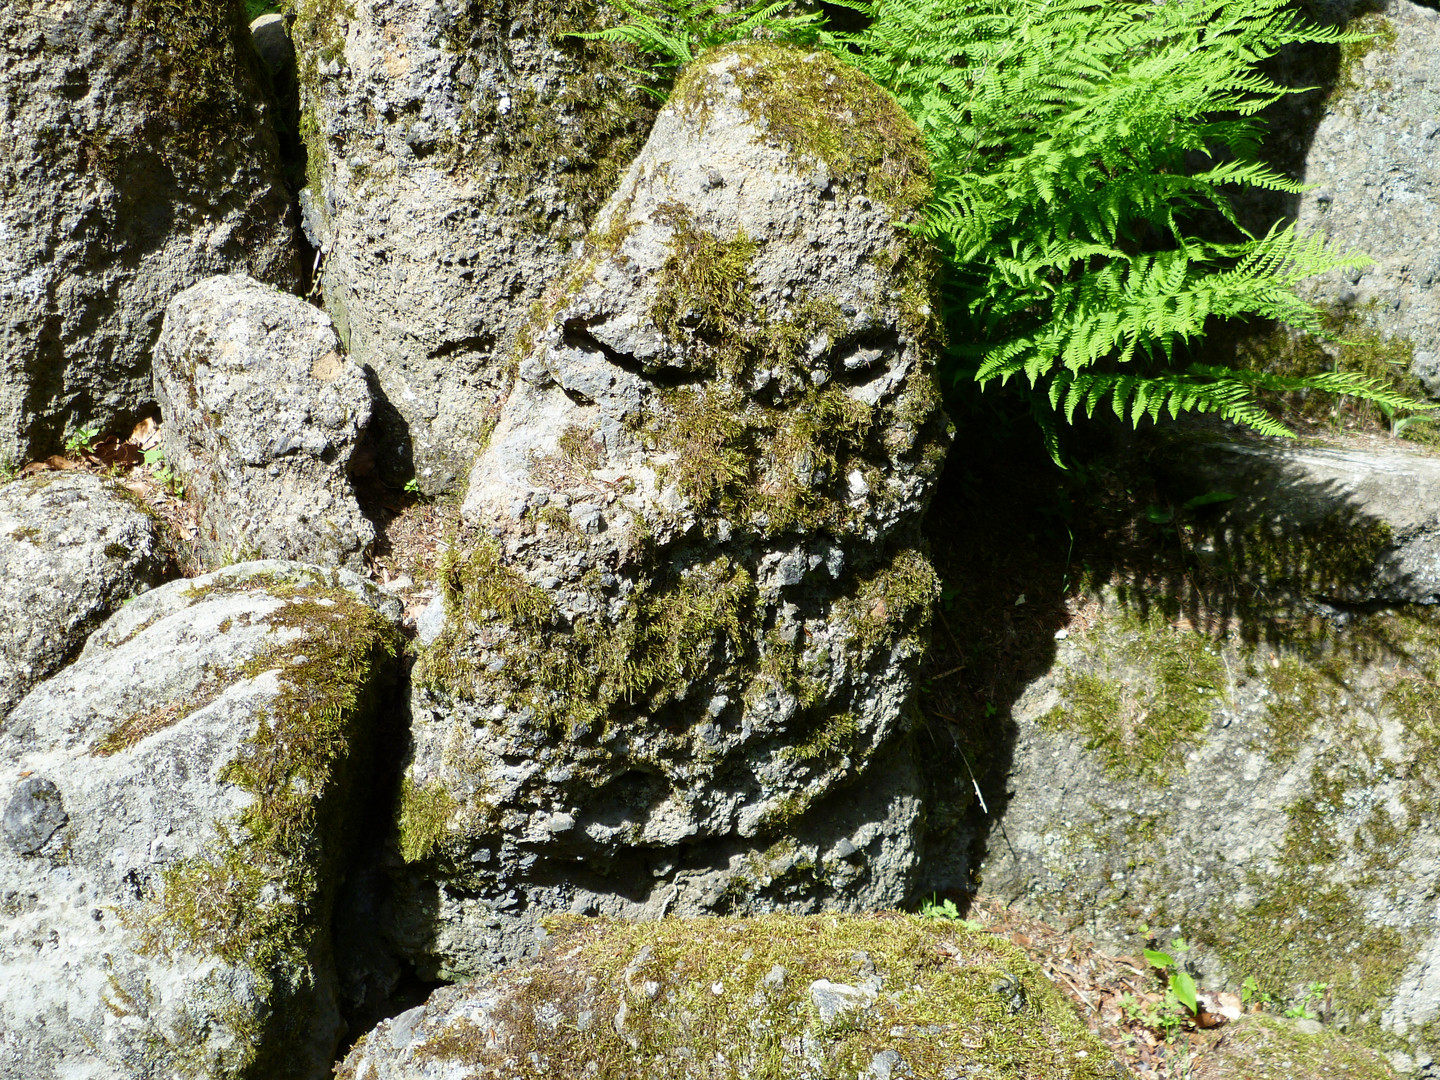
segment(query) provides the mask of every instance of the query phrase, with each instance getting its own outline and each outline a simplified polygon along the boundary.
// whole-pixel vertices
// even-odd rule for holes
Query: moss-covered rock
[[[353,845],[356,801],[367,796],[383,693],[394,677],[398,646],[394,604],[353,575],[283,562],[260,562],[164,586],[135,599],[94,634],[79,661],[29,694],[0,727],[0,801],[6,805],[1,859],[0,1020],[11,1042],[0,1071],[5,1080],[59,1076],[68,1060],[92,1061],[111,1075],[314,1080],[327,1074],[341,1032],[330,922],[345,858]]]
[[[644,139],[654,112],[652,99],[636,86],[638,57],[617,46],[572,36],[611,25],[620,15],[602,0],[446,0],[438,4],[365,0],[297,0],[295,30],[310,185],[302,195],[309,233],[324,253],[324,301],[356,362],[371,369],[387,404],[377,414],[385,436],[380,468],[397,486],[413,474],[425,492],[438,492],[460,483],[512,374],[504,361],[532,303],[559,272]]]
[[[552,922],[552,941],[541,959],[482,982],[438,991],[419,1013],[383,1023],[355,1048],[336,1073],[346,1080],[416,1080],[468,1071],[504,1077],[609,1080],[637,1076],[682,1079],[789,1080],[828,1077],[972,1077],[978,1080],[1114,1080],[1117,1064],[1048,979],[1012,945],[996,937],[903,915],[799,917],[772,915],[749,920],[708,918],[640,924],[565,919]]]
[[[1206,635],[1157,596],[1108,590],[1085,606],[1085,621],[1058,645],[1055,667],[1028,688],[1017,704],[1007,812],[990,836],[988,857],[979,869],[984,889],[1052,921],[1081,923],[1112,944],[1138,949],[1143,925],[1194,944],[1186,959],[1210,986],[1236,989],[1247,977],[1284,1005],[1317,995],[1327,1017],[1370,1046],[1427,1061],[1437,1051],[1433,1023],[1440,1014],[1440,983],[1434,975],[1434,897],[1440,889],[1440,742],[1440,634],[1431,607],[1346,613],[1344,626],[1268,644],[1248,643],[1238,628]],[[1143,596],[1149,615],[1134,610]]]
[[[442,574],[448,625],[416,664],[415,749],[400,815],[404,849],[435,918],[408,931],[423,965],[454,972],[525,952],[537,917],[555,909],[640,914],[865,908],[900,902],[911,888],[920,808],[906,735],[915,662],[924,645],[937,582],[916,532],[947,438],[931,373],[930,253],[909,231],[929,181],[920,137],[893,99],[827,54],[750,45],[712,54],[685,77],[568,276],[555,282],[519,353],[517,382],[476,465]],[[816,94],[776,102],[765,89],[778,79]]]

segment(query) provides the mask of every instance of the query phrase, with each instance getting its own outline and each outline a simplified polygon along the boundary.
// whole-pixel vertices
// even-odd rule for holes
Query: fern
[[[1281,0],[840,0],[870,20],[863,32],[834,35],[779,3],[753,3],[725,16],[716,0],[614,0],[636,20],[610,33],[662,55],[661,66],[682,66],[712,44],[768,30],[778,36],[811,35],[890,89],[921,129],[937,182],[923,230],[945,256],[944,304],[952,347],[946,365],[953,381],[1003,385],[1016,378],[1033,394],[1046,443],[1059,461],[1053,416],[1091,415],[1102,402],[1131,423],[1192,411],[1211,412],[1271,435],[1291,434],[1256,403],[1255,391],[1280,388],[1271,376],[1193,365],[1187,357],[1218,319],[1262,318],[1323,335],[1319,313],[1299,297],[1295,286],[1313,275],[1370,261],[1355,253],[1337,253],[1285,226],[1256,237],[1243,230],[1226,191],[1240,186],[1298,193],[1303,185],[1257,161],[1260,111],[1292,91],[1266,76],[1259,65],[1289,44],[1353,42],[1361,36],[1310,24]],[[1285,384],[1354,396],[1395,408],[1425,408],[1373,381],[1346,375],[1324,375]],[[1227,222],[1238,241],[1222,244],[1196,235],[1204,218]]]
[[[825,17],[820,13],[783,14],[792,6],[791,0],[760,0],[740,5],[722,0],[610,0],[614,6],[631,17],[633,21],[595,32],[572,36],[627,43],[656,56],[654,67],[659,75],[672,75],[709,48],[758,37],[804,44],[817,41]]]

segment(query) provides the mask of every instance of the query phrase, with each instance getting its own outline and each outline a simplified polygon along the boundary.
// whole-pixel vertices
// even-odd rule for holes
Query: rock
[[[772,915],[754,919],[676,920],[637,925],[605,920],[565,920],[541,960],[474,983],[437,990],[423,1007],[382,1022],[357,1044],[336,1071],[337,1080],[391,1080],[469,1075],[531,1075],[573,1080],[594,1075],[755,1078],[869,1076],[873,1077],[1052,1076],[1076,1080],[1115,1080],[1114,1059],[1083,1026],[1069,1002],[1014,946],[996,937],[906,916],[804,918]],[[851,976],[850,952],[861,945],[894,991],[872,999],[866,1009],[823,1016],[808,988]],[[984,999],[984,988],[1003,971],[1015,971],[1036,1008],[1019,1018],[996,1012]],[[768,982],[764,973],[779,963],[797,976],[782,987]]]
[[[0,1078],[44,1080],[70,1075],[317,1078],[328,1075],[340,1031],[329,922],[341,865],[354,836],[356,796],[368,797],[380,692],[396,672],[398,605],[353,575],[290,563],[261,561],[162,586],[134,600],[93,634],[77,662],[32,691],[0,727],[0,795],[5,843],[0,845]]]
[[[281,178],[277,146],[240,6],[215,0],[179,6],[159,0],[75,0],[69,4],[16,0],[0,7],[0,82],[7,90],[0,108],[0,260],[0,464],[60,452],[65,435],[85,426],[124,432],[151,399],[150,354],[166,304],[173,295],[211,273],[245,272],[284,288],[298,287],[301,272],[294,213]]]
[[[364,373],[343,355],[329,317],[302,300],[238,275],[207,279],[177,296],[168,307],[155,354],[155,394],[161,404],[166,463],[182,478],[199,511],[200,547],[206,558],[227,561],[239,557],[285,558],[363,570],[363,556],[375,538],[374,528],[358,507],[347,470],[359,436],[371,417],[371,404]]]
[[[1252,1015],[1223,1028],[1212,1044],[1194,1057],[1191,1074],[1194,1080],[1266,1080],[1271,1077],[1292,1080],[1330,1080],[1341,1077],[1351,1080],[1393,1080],[1395,1073],[1386,1067],[1384,1059],[1374,1051],[1334,1031],[1326,1031],[1314,1021],[1294,1021],[1271,1015]],[[1307,1024],[1321,1030],[1303,1031]]]
[[[1363,323],[1388,338],[1408,339],[1415,348],[1415,373],[1440,395],[1440,381],[1421,355],[1440,351],[1440,246],[1433,241],[1440,233],[1440,137],[1434,117],[1440,116],[1440,82],[1434,78],[1436,57],[1440,55],[1440,22],[1430,8],[1404,0],[1387,0],[1382,11],[1351,23],[1351,28],[1379,35],[1364,48],[1346,47],[1360,58],[1342,66],[1336,86],[1321,105],[1320,121],[1301,113],[1291,122],[1302,131],[1314,130],[1296,174],[1314,188],[1300,196],[1296,219],[1301,230],[1322,234],[1339,250],[1356,250],[1375,259],[1375,265],[1359,272],[1334,271],[1319,280],[1313,294],[1320,303],[1353,311]],[[1299,85],[1315,85],[1312,75],[1302,73]]]
[[[906,736],[915,662],[922,650],[937,582],[916,533],[947,438],[930,370],[929,253],[897,223],[911,219],[927,195],[928,175],[918,134],[892,100],[861,74],[821,53],[757,47],[719,53],[682,82],[567,279],[556,284],[490,442],[473,469],[458,536],[441,573],[447,620],[419,663],[401,827],[401,854],[419,869],[409,910],[435,913],[405,932],[421,971],[472,972],[533,949],[533,925],[546,912],[572,910],[645,917],[718,911],[873,909],[906,899],[918,857],[919,790]],[[816,125],[845,132],[842,149],[814,149]],[[810,182],[818,160],[832,179],[823,193]],[[846,475],[863,471],[869,493],[855,495]]]
[[[3,827],[5,839],[15,853],[22,855],[36,855],[69,821],[59,789],[50,781],[33,776],[21,781],[4,810]]]
[[[168,561],[155,519],[137,498],[105,479],[91,474],[48,472],[0,486],[0,721],[32,686],[61,667],[79,651],[89,633],[127,599],[163,581]]]
[[[282,92],[287,88],[293,90],[296,70],[296,55],[283,16],[277,13],[260,15],[249,24],[250,37],[257,53],[264,64],[276,89]]]
[[[1440,456],[1394,440],[1353,440],[1322,446],[1274,440],[1228,438],[1181,431],[1170,436],[1166,450],[1155,456],[1163,466],[1177,507],[1192,499],[1223,498],[1193,518],[1195,555],[1215,572],[1240,577],[1265,592],[1268,603],[1283,597],[1348,604],[1380,601],[1433,603],[1440,599]]]
[[[1326,622],[1310,631],[1299,618],[1202,632],[1173,625],[1164,598],[1133,588],[1107,590],[1084,605],[1086,623],[1057,644],[1053,668],[1028,686],[1013,708],[1014,742],[1003,747],[1006,775],[981,781],[1008,792],[1008,805],[990,830],[979,872],[988,894],[1055,924],[1082,926],[1102,942],[1134,955],[1143,944],[1136,926],[1148,923],[1163,943],[1180,936],[1193,946],[1185,960],[1206,988],[1238,990],[1249,976],[1282,1007],[1304,1003],[1315,983],[1328,984],[1323,1011],[1353,1035],[1428,1057],[1436,1054],[1435,1020],[1440,1017],[1440,908],[1440,833],[1436,829],[1440,768],[1440,628],[1434,606],[1350,612],[1342,623]],[[926,888],[945,889],[969,878],[927,879]]]
[[[520,0],[500,6],[478,0],[360,0],[341,9],[326,0],[301,0],[294,29],[301,52],[300,82],[311,184],[302,197],[311,241],[324,252],[324,300],[352,356],[373,373],[386,404],[379,414],[388,451],[380,456],[381,473],[397,485],[414,475],[429,494],[460,485],[512,376],[506,363],[514,339],[546,284],[565,269],[572,242],[580,238],[643,140],[654,110],[627,65],[640,66],[640,58],[610,45],[568,36],[612,23],[618,13],[599,0]]]

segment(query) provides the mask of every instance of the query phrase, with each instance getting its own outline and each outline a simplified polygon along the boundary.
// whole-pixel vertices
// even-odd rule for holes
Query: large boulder
[[[354,359],[372,372],[388,406],[379,414],[388,450],[379,460],[384,475],[397,484],[413,474],[430,493],[460,485],[512,374],[504,359],[546,284],[562,272],[578,239],[643,141],[654,108],[625,64],[639,62],[608,44],[571,37],[615,21],[604,0],[559,4],[544,0],[497,4],[476,0],[361,0],[341,5],[325,0],[300,0],[295,31],[300,50],[301,126],[308,148],[311,185],[302,195],[307,231],[324,256],[324,299]]]
[[[356,830],[356,802],[371,796],[367,770],[379,729],[381,693],[394,674],[398,643],[394,605],[354,575],[288,563],[262,561],[159,587],[133,601],[97,631],[75,663],[31,692],[0,726],[0,1031],[3,1080],[50,1080],[72,1076],[294,1077],[314,1080],[327,1075],[340,1034],[329,924],[342,862]]]
[[[0,338],[0,462],[58,453],[64,434],[86,426],[109,428],[135,415],[151,398],[150,354],[166,304],[175,293],[212,273],[245,272],[285,288],[297,287],[301,273],[295,215],[281,178],[279,157],[240,0],[205,0],[179,5],[158,0],[83,0],[59,5],[42,0],[14,0],[0,7],[0,128]]]
[[[1327,6],[1375,11],[1351,22],[1348,29],[1377,35],[1369,41],[1346,46],[1334,86],[1327,97],[1288,114],[1278,138],[1309,136],[1297,174],[1312,189],[1300,196],[1296,215],[1300,229],[1325,236],[1337,249],[1360,251],[1376,261],[1370,268],[1330,273],[1315,283],[1314,299],[1342,313],[1346,337],[1366,328],[1413,345],[1413,370],[1433,392],[1440,393],[1440,173],[1440,81],[1434,77],[1440,50],[1440,14],[1434,7],[1400,0],[1365,6],[1344,1]],[[1297,73],[1301,85],[1314,82],[1315,71]],[[1308,111],[1318,109],[1318,122]]]
[[[169,560],[155,519],[139,499],[104,478],[83,472],[51,472],[17,480],[0,488],[0,721],[32,686],[54,672],[77,654],[90,633],[126,601],[163,581]]]
[[[359,508],[347,470],[358,439],[371,417],[371,401],[364,373],[343,354],[329,317],[308,303],[241,275],[208,278],[172,299],[154,353],[155,395],[162,407],[165,462],[181,478],[198,508],[200,551],[209,559],[278,558],[363,569],[363,557],[375,538],[375,529]]]
[[[443,574],[445,625],[421,658],[412,705],[414,752],[404,782],[400,850],[415,865],[407,947],[424,970],[469,972],[526,952],[539,916],[565,909],[636,916],[891,906],[908,896],[918,856],[919,788],[906,737],[914,668],[925,643],[936,580],[916,533],[947,439],[931,371],[930,253],[907,229],[928,197],[928,169],[918,132],[891,98],[865,76],[823,53],[759,46],[718,52],[684,78],[568,276],[555,284],[519,359],[519,376],[472,476]]]
[[[949,924],[895,916],[674,920],[640,925],[573,919],[558,924],[555,942],[540,961],[473,984],[441,989],[426,1004],[383,1022],[363,1039],[336,1070],[338,1080],[425,1080],[474,1075],[544,1077],[559,1080],[619,1076],[665,1077],[673,1080],[850,1077],[878,1080],[906,1077],[1063,1077],[1067,1080],[1113,1080],[1122,1070],[1043,973],[1009,942]]]
[[[1440,886],[1440,629],[1433,607],[1344,611],[1334,622],[1285,617],[1261,627],[1239,625],[1208,635],[1157,594],[1108,588],[1081,605],[1050,670],[1027,687],[1012,710],[1012,741],[989,751],[1007,772],[982,778],[1003,816],[991,823],[979,876],[986,892],[1050,921],[1084,926],[1102,941],[1136,950],[1146,923],[1167,941],[1179,935],[1196,947],[1185,957],[1207,986],[1238,989],[1248,977],[1283,1004],[1303,1003],[1318,983],[1328,1015],[1369,1041],[1406,1051],[1412,1063],[1428,1067],[1440,1051],[1434,1034],[1440,1013],[1440,940],[1435,899]],[[940,889],[971,882],[934,880]]]

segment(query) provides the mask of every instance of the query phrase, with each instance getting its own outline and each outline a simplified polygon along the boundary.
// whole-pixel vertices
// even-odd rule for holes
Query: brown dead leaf
[[[96,442],[91,453],[86,456],[101,466],[107,468],[130,468],[143,463],[143,454],[136,444],[129,442],[121,442],[118,437],[111,435]]]
[[[153,417],[147,417],[138,423],[134,427],[128,441],[143,450],[151,449],[159,440],[159,425]]]

